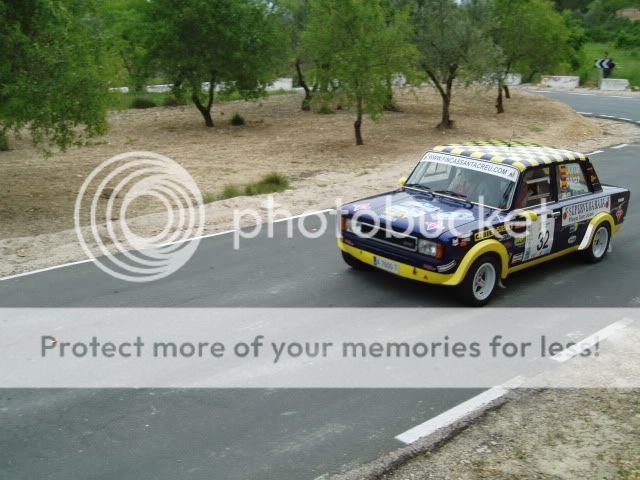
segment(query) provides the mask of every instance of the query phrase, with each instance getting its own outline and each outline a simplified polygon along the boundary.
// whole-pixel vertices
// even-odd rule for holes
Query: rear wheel
[[[593,235],[590,246],[584,252],[585,259],[590,263],[598,263],[605,257],[609,248],[610,240],[610,229],[608,223],[604,222],[597,226]]]
[[[482,306],[488,303],[495,291],[499,281],[500,269],[498,262],[492,255],[485,255],[476,260],[468,272],[463,281],[457,288],[457,293],[460,300],[464,303],[471,306]]]
[[[357,259],[351,255],[341,250],[342,257],[345,262],[352,268],[356,270],[367,270],[371,269],[371,266]]]

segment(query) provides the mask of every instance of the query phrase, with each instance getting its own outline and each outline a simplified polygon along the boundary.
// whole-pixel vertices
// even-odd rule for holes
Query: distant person
[[[615,63],[613,61],[609,56],[609,52],[605,52],[604,54],[604,58],[605,62],[603,62],[603,78],[609,78],[612,72],[615,67]]]

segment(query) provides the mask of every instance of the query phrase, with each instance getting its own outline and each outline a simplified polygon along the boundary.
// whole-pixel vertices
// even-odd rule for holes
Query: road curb
[[[604,115],[589,113],[581,112],[577,112],[581,115],[588,118],[596,118],[600,119],[616,121],[632,124],[640,127],[640,120],[638,121],[631,119],[627,118]]]
[[[480,407],[459,420],[422,438],[407,446],[395,450],[371,462],[355,468],[351,471],[331,476],[329,480],[379,480],[385,475],[393,471],[411,459],[435,450],[456,436],[491,411],[499,408],[508,402],[543,389],[520,389],[518,390],[511,390],[501,397]]]

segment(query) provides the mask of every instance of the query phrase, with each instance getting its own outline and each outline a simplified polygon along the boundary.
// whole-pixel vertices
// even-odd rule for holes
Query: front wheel
[[[489,255],[484,255],[474,262],[461,284],[457,288],[457,293],[460,300],[464,303],[471,306],[482,306],[488,303],[494,293],[499,281],[500,269],[499,264],[493,256]]]
[[[598,263],[604,258],[608,250],[610,242],[610,231],[608,223],[602,223],[597,226],[592,238],[590,246],[584,251],[584,257],[588,263]]]

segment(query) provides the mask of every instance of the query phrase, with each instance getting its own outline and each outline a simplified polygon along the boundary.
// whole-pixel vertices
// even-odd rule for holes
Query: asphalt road
[[[0,395],[0,478],[23,479],[45,478],[114,479],[145,478],[308,479],[374,458],[401,445],[394,436],[478,393],[471,390],[212,390],[186,391],[168,390],[1,390]],[[448,290],[402,280],[380,272],[357,272],[349,270],[338,257],[332,232],[316,240],[284,237],[281,227],[275,239],[261,237],[245,242],[240,251],[234,251],[230,234],[204,239],[193,259],[184,268],[168,278],[151,284],[130,284],[113,279],[89,263],[0,282],[0,307],[133,307],[284,306],[317,307],[348,306],[360,307],[457,306]],[[613,253],[600,265],[585,265],[572,256],[513,275],[492,306],[560,306],[619,307],[640,305],[636,253],[640,245],[640,214],[632,205],[624,228],[614,242]],[[618,149],[606,149],[592,158],[603,182],[629,187],[633,194],[640,191],[640,144]],[[587,96],[574,101],[597,102]]]
[[[534,89],[531,91],[544,94],[545,96],[559,100],[569,105],[579,112],[596,115],[617,117],[640,122],[640,96],[636,95],[630,95],[623,92],[605,96],[587,92],[563,92]]]

